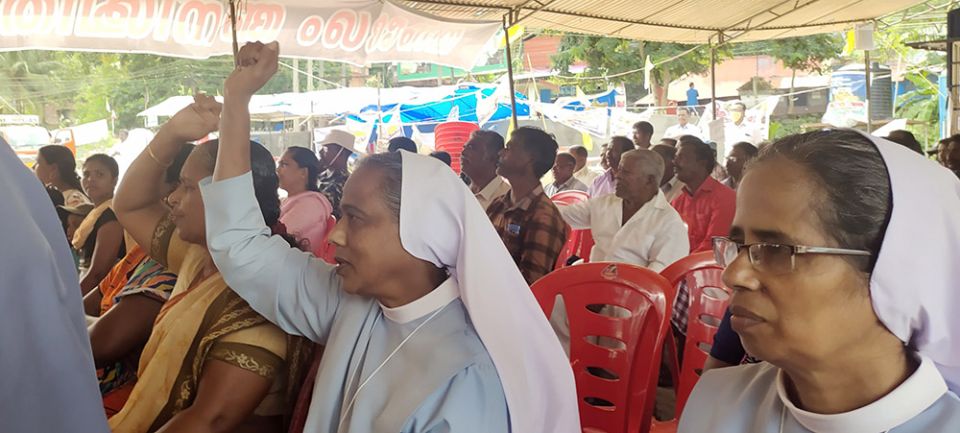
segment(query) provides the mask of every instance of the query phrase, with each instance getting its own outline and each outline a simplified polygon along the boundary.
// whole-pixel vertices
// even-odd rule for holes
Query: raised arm
[[[252,97],[274,74],[278,69],[279,47],[276,41],[266,45],[258,42],[245,44],[239,52],[239,65],[230,75],[224,83],[224,108],[221,121],[220,151],[216,163],[213,180],[219,181],[238,176],[250,171],[250,123],[249,104]]]
[[[288,333],[301,335],[317,342],[325,342],[340,301],[339,279],[335,274],[335,268],[291,246],[280,237],[272,236],[264,221],[257,202],[250,165],[249,120],[248,104],[252,94],[265,84],[276,69],[278,51],[275,44],[266,45],[246,44],[241,51],[241,63],[225,83],[225,103],[221,126],[221,139],[213,182],[205,181],[201,186],[205,208],[208,247],[216,265],[227,284],[259,313]]]
[[[226,283],[259,313],[288,333],[303,336],[320,343],[325,342],[341,299],[339,278],[335,273],[335,268],[305,252],[292,247],[280,236],[273,236],[265,223],[256,200],[251,173],[247,172],[243,175],[222,181],[212,182],[206,181],[201,187],[205,209],[208,248],[215,263]]]
[[[122,226],[144,250],[151,251],[154,229],[167,212],[158,184],[162,184],[166,170],[173,162],[183,143],[201,139],[217,129],[219,122],[219,106],[212,98],[199,94],[193,103],[179,112],[164,125],[142,153],[132,163],[121,182],[114,200],[113,207]]]

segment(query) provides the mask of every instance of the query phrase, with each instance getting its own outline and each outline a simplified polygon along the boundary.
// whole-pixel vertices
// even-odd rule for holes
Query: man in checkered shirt
[[[541,277],[552,271],[568,235],[569,228],[557,208],[545,194],[540,182],[541,177],[553,167],[558,147],[556,141],[547,133],[537,128],[523,127],[515,129],[501,154],[498,174],[507,179],[511,186],[510,192],[494,200],[487,209],[487,213],[528,284],[531,284]]]

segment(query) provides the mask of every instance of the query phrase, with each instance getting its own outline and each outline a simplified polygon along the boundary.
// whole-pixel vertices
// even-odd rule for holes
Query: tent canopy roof
[[[845,30],[855,23],[868,21],[922,3],[922,0],[571,0],[402,0],[402,4],[426,13],[448,18],[467,20],[497,20],[512,11],[514,19],[522,19],[522,24],[530,27],[568,32],[603,35],[631,39],[697,44],[706,42],[720,33],[740,41],[765,40]]]

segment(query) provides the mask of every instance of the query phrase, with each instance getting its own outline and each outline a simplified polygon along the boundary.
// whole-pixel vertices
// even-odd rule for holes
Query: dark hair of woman
[[[67,220],[69,213],[61,207],[65,204],[65,200],[63,194],[55,188],[51,187],[46,187],[46,191],[52,202],[57,213],[59,219],[61,223],[63,229],[66,230],[67,224]]]
[[[824,230],[841,248],[869,250],[871,257],[845,256],[866,273],[871,273],[877,258],[892,209],[892,195],[888,171],[879,151],[870,140],[857,132],[845,130],[824,130],[789,136],[765,147],[747,169],[761,164],[765,161],[781,157],[807,168],[825,194],[815,205],[815,210]]]
[[[290,146],[286,151],[297,164],[299,168],[307,168],[307,179],[306,188],[308,191],[319,192],[320,161],[315,153],[311,150],[307,148],[298,146]]]
[[[188,143],[184,143],[175,157],[171,164],[166,171],[164,180],[167,184],[174,185],[179,184],[180,173],[187,158],[194,149],[195,145]]]
[[[360,160],[357,166],[357,170],[369,168],[375,168],[381,170],[383,174],[381,189],[384,201],[388,208],[398,222],[400,217],[402,179],[402,155],[397,152],[386,152],[367,156]]]
[[[59,145],[48,145],[40,148],[38,152],[41,157],[49,164],[53,164],[57,166],[57,171],[61,180],[67,184],[73,189],[83,191],[81,180],[79,176],[76,172],[76,160],[69,148]]]
[[[251,141],[250,146],[251,171],[253,179],[255,195],[265,223],[271,229],[273,233],[282,237],[293,247],[300,248],[299,242],[292,236],[287,233],[284,225],[279,221],[280,215],[280,200],[278,195],[279,179],[276,173],[276,166],[272,154],[264,147],[257,142]],[[208,169],[212,173],[214,169],[220,140],[211,140],[199,146],[197,150],[205,152],[208,157]]]
[[[91,162],[97,162],[105,166],[111,174],[113,178],[119,177],[119,166],[117,162],[114,158],[109,156],[105,154],[100,153],[89,156],[84,162],[84,164]]]

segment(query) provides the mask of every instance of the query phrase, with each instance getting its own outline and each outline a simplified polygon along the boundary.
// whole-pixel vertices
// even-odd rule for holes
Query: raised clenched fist
[[[202,139],[210,133],[218,130],[222,105],[212,97],[201,93],[194,96],[194,102],[181,110],[172,117],[163,127],[181,141],[194,141]]]
[[[226,97],[239,97],[248,98],[265,85],[278,69],[279,53],[279,44],[275,42],[264,44],[260,42],[246,43],[238,52],[238,65],[225,81],[224,92]]]

